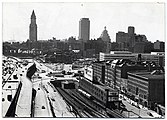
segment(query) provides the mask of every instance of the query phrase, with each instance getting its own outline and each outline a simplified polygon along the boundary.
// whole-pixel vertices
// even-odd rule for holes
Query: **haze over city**
[[[164,41],[165,36],[164,29],[164,14],[165,16],[164,9],[165,5],[161,3],[3,3],[3,41],[10,41],[8,40],[21,41],[19,42],[26,41],[29,37],[29,33],[30,15],[33,9],[36,13],[38,28],[38,40],[44,40],[51,39],[53,36],[57,39],[66,39],[73,35],[78,40],[79,30],[79,20],[84,17],[90,18],[90,39],[99,38],[104,28],[105,25],[111,38],[111,42],[115,41],[116,32],[120,31],[127,32],[128,26],[135,26],[135,33],[140,34],[144,34],[150,42],[154,42],[157,40]]]

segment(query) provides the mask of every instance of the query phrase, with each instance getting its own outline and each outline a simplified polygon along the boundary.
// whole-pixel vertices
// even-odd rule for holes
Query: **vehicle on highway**
[[[43,77],[39,76],[38,75],[38,79],[41,79]]]
[[[42,106],[42,109],[45,109],[45,106]]]
[[[45,76],[52,77],[50,76],[57,77],[64,77],[64,75],[59,72],[55,72],[53,73],[51,72],[49,73]]]
[[[47,71],[43,70],[40,72],[44,73]]]
[[[14,80],[15,79],[18,79],[17,74],[15,75],[13,75]]]

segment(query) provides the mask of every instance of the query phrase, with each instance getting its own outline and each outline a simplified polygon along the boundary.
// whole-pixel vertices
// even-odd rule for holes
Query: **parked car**
[[[45,106],[42,106],[42,109],[45,109]]]

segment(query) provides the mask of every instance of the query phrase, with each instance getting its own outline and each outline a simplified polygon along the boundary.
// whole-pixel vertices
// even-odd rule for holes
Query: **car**
[[[42,106],[42,109],[45,109],[45,106]]]
[[[44,73],[47,71],[43,70],[40,72]]]
[[[15,79],[18,79],[17,75],[13,75],[14,80]]]
[[[51,78],[50,81],[55,81],[55,79],[53,78]]]
[[[148,114],[148,115],[155,118],[162,118],[160,117],[162,116],[157,113],[153,111],[150,111],[146,113]]]
[[[53,98],[50,99],[53,101],[55,101],[55,99]]]

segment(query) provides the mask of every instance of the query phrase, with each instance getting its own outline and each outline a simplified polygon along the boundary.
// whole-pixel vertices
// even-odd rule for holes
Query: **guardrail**
[[[11,103],[10,107],[9,107],[7,112],[5,116],[6,117],[15,117],[15,113],[16,107],[20,93],[22,86],[22,82],[20,82],[16,93]]]

